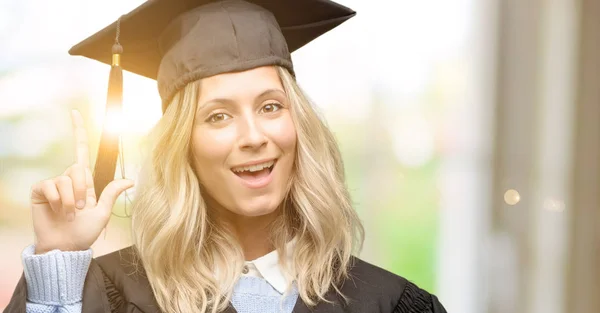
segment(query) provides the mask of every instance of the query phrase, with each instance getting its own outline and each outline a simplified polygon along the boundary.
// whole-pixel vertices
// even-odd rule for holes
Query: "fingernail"
[[[75,214],[74,212],[71,212],[67,213],[67,219],[70,223],[71,222],[75,219]]]
[[[79,209],[83,209],[85,206],[85,201],[81,200],[80,200],[76,202],[76,207]]]

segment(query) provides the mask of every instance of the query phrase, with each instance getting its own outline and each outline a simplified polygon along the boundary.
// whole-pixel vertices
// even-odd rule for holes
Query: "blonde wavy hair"
[[[227,307],[236,281],[243,268],[244,258],[241,247],[230,244],[237,241],[210,213],[202,196],[201,186],[192,165],[191,136],[201,85],[199,81],[189,84],[174,97],[162,118],[150,134],[150,150],[142,169],[131,214],[134,246],[151,286],[158,304],[163,312],[221,312]],[[290,104],[290,110],[297,134],[297,146],[293,172],[286,196],[280,207],[281,213],[271,227],[271,242],[281,256],[287,255],[286,243],[296,239],[291,265],[283,256],[280,261],[285,273],[296,281],[300,297],[309,307],[326,300],[323,295],[331,288],[343,297],[339,289],[340,284],[347,278],[352,253],[362,248],[364,229],[353,207],[345,182],[342,159],[334,136],[318,115],[294,79],[285,68],[276,67]]]

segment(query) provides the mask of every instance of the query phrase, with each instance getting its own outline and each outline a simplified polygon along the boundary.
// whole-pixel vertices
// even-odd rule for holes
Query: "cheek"
[[[270,126],[269,132],[271,133],[271,137],[275,143],[285,154],[294,152],[296,147],[296,142],[297,138],[296,133],[296,129],[293,122],[289,114],[275,121]]]
[[[207,178],[215,177],[209,173],[211,173],[220,170],[231,150],[231,136],[226,132],[213,132],[201,129],[195,129],[192,136],[192,146],[194,161],[194,165],[201,181],[207,182]]]

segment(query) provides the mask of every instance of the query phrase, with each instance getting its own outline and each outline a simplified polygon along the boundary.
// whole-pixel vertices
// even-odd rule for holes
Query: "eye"
[[[264,105],[261,109],[261,112],[266,113],[271,113],[276,111],[282,108],[283,107],[281,104],[274,102],[272,103],[268,103]]]
[[[211,123],[215,123],[223,121],[229,118],[230,118],[230,116],[224,113],[215,113],[211,115],[204,121]]]

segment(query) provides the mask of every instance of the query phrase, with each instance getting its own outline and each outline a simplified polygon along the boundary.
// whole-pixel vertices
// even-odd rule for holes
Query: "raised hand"
[[[123,179],[115,180],[108,184],[98,199],[96,199],[92,173],[89,166],[89,149],[87,135],[81,114],[75,110],[71,113],[75,142],[75,148],[76,162],[68,168],[62,175],[36,183],[32,188],[31,195],[31,204],[35,239],[36,254],[44,253],[56,249],[67,251],[86,250],[94,243],[108,223],[114,203],[120,194],[127,189],[133,186],[133,181]]]

